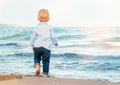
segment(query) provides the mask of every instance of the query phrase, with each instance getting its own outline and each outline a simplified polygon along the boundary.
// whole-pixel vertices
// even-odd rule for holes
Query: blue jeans
[[[40,61],[42,60],[43,66],[43,74],[46,74],[46,76],[49,72],[49,67],[50,59],[50,55],[51,51],[43,47],[35,47],[34,52],[34,65],[37,66],[35,65],[40,65]]]

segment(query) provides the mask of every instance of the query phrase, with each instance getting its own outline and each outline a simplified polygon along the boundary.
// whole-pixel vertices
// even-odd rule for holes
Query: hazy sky
[[[37,13],[39,9],[44,8],[48,9],[50,13],[50,18],[49,23],[53,25],[54,26],[77,26],[75,27],[82,26],[120,26],[120,0],[0,0],[0,23],[13,24],[29,26],[33,26],[38,22],[37,19]]]

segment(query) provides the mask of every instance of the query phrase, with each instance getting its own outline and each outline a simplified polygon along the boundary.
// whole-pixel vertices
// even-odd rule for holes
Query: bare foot
[[[40,76],[40,72],[38,71],[37,70],[35,76]]]

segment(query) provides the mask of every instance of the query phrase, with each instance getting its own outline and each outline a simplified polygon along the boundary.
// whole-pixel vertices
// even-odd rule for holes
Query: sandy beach
[[[120,81],[119,83],[114,83],[105,81],[101,81],[87,80],[73,79],[58,78],[48,77],[46,78],[42,77],[28,76],[24,76],[10,75],[3,75],[5,76],[0,76],[0,85],[120,85]]]

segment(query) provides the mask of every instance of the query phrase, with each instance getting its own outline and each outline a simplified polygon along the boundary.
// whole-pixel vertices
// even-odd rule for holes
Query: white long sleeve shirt
[[[54,34],[53,27],[48,24],[49,23],[43,22],[41,22],[34,28],[33,33],[30,40],[30,45],[34,45],[34,47],[43,47],[47,49],[51,50],[52,43],[53,44],[57,44],[58,42]]]

